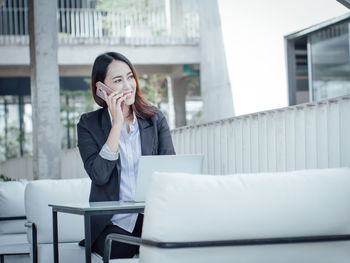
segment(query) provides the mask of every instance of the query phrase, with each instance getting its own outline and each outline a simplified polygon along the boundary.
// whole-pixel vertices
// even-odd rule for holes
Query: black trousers
[[[103,258],[104,252],[104,247],[106,236],[111,233],[115,233],[120,234],[131,236],[141,237],[143,220],[143,214],[139,214],[136,222],[135,227],[132,233],[130,233],[123,229],[113,224],[107,225],[100,235],[96,239],[92,247],[92,251],[96,252]],[[139,253],[139,246],[127,244],[119,242],[113,241],[111,247],[111,254],[110,259],[123,258],[132,258],[134,255]]]

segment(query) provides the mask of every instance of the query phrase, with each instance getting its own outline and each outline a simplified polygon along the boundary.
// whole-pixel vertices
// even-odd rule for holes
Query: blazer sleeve
[[[99,153],[101,149],[100,149],[91,132],[87,127],[86,120],[82,117],[77,125],[78,141],[78,146],[80,154],[84,164],[84,168],[94,184],[99,185],[103,185],[107,183],[114,172],[115,172],[117,161],[113,161],[102,158]]]
[[[167,123],[166,119],[163,114],[160,113],[160,116],[158,122],[158,154],[161,155],[174,155],[176,154],[174,148],[169,127]]]

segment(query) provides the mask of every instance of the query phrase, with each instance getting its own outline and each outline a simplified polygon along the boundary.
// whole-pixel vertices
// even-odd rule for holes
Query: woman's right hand
[[[112,93],[108,96],[106,92],[103,90],[104,97],[110,112],[112,116],[112,121],[113,125],[117,124],[121,124],[120,125],[124,123],[124,118],[122,108],[122,104],[126,103],[125,102],[126,96],[123,96],[123,93],[120,91],[116,91]]]

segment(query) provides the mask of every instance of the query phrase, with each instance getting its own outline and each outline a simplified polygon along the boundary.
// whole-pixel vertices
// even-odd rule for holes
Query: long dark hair
[[[96,95],[96,83],[99,81],[104,82],[109,64],[113,61],[116,60],[125,62],[130,68],[134,76],[136,83],[135,102],[131,107],[137,117],[142,119],[146,119],[150,117],[155,114],[157,110],[154,106],[150,105],[147,101],[143,96],[140,88],[137,74],[135,68],[132,64],[126,57],[119,53],[115,52],[108,52],[98,56],[95,60],[93,65],[91,77],[91,89],[93,97],[96,103],[100,106],[106,108],[107,106],[106,102],[102,99]]]

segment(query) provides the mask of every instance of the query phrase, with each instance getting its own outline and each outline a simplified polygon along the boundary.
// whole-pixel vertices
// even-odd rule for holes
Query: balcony
[[[183,13],[181,22],[176,25],[172,24],[171,18],[164,8],[161,8],[130,15],[116,12],[117,11],[107,11],[89,8],[60,8],[57,13],[58,19],[59,45],[102,45],[129,45],[133,46],[166,45],[198,45],[199,41],[199,16],[195,6]],[[0,9],[0,19],[1,23],[0,32],[0,45],[29,45],[28,12],[28,8],[8,8],[4,7]]]
[[[89,75],[91,64],[97,55],[106,51],[118,49],[119,53],[128,54],[135,65],[171,65],[200,64],[199,39],[199,20],[198,5],[188,5],[184,11],[173,13],[164,7],[148,9],[138,13],[134,12],[126,14],[121,12],[88,8],[59,8],[57,12],[58,26],[58,62],[60,66],[72,66],[82,75]],[[1,7],[0,12],[0,54],[3,58],[0,62],[2,69],[1,76],[16,76],[20,73],[24,76],[29,75],[29,39],[28,8],[11,8]],[[71,68],[63,71],[71,72]],[[159,66],[155,71],[160,71]]]

